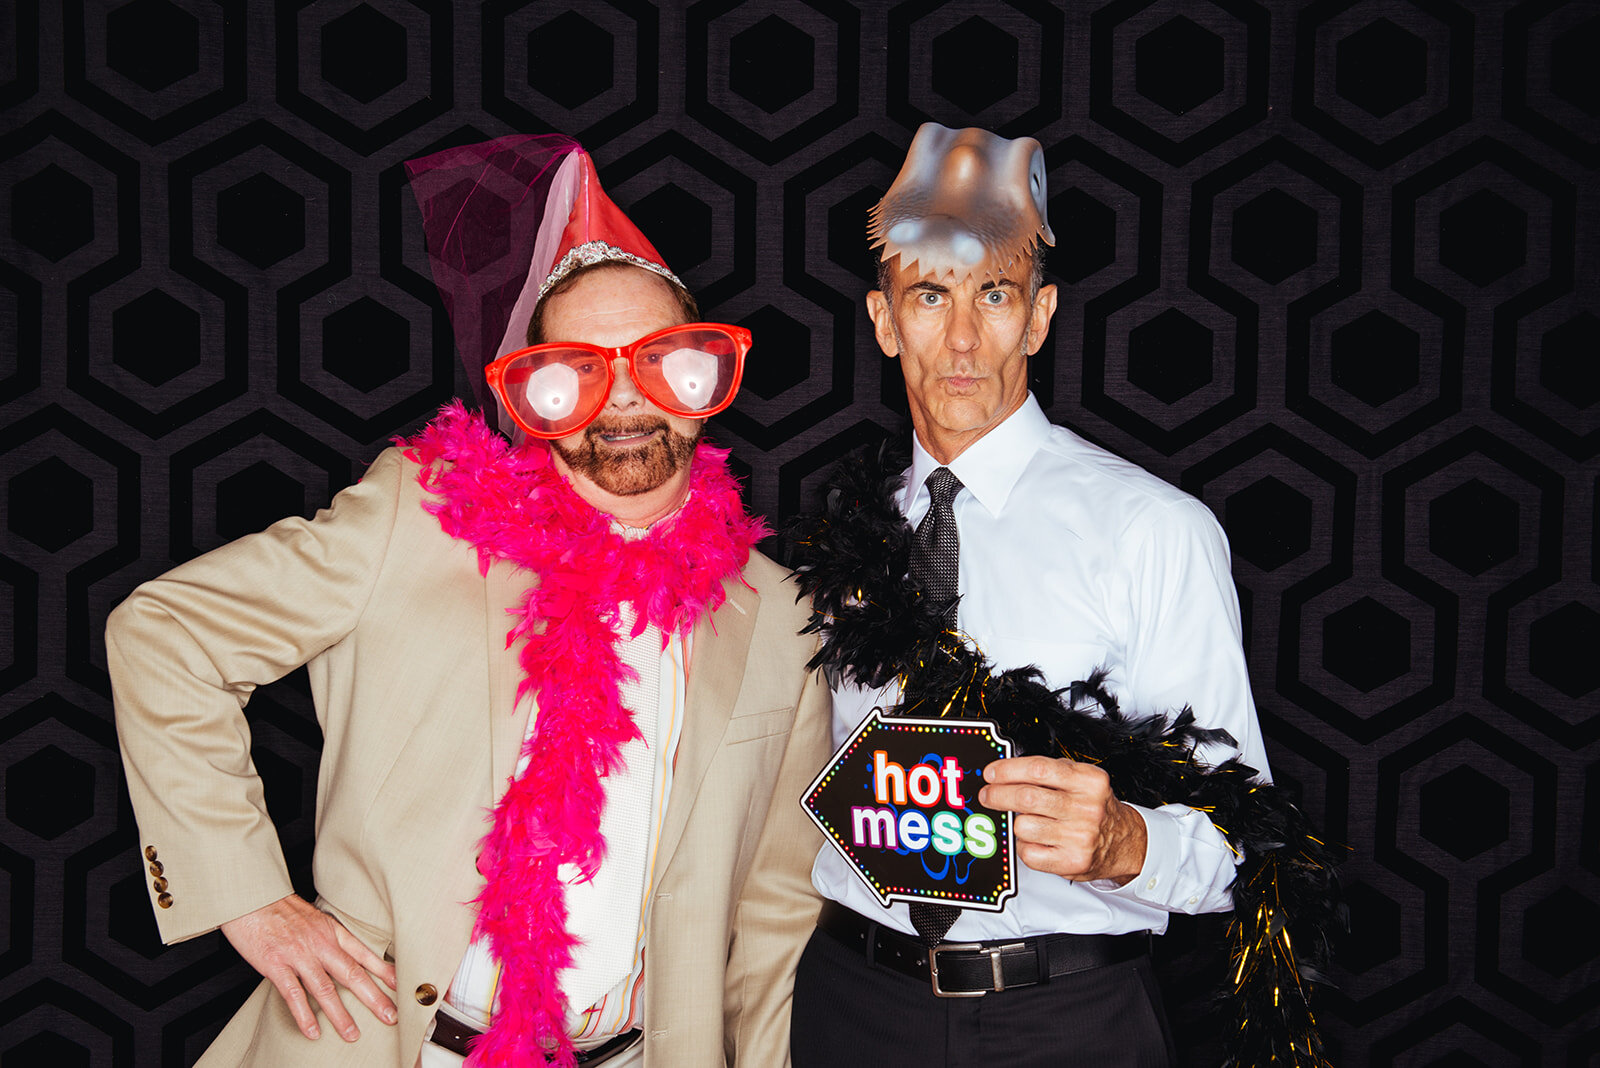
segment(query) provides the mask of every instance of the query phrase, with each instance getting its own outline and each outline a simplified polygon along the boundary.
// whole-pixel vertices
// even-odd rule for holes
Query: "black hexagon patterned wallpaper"
[[[1600,5],[1590,2],[1115,0],[1107,3],[747,2],[336,0],[14,0],[0,7],[0,480],[6,551],[0,562],[0,775],[4,780],[0,1065],[187,1065],[253,981],[218,935],[162,949],[147,910],[112,725],[101,632],[106,612],[139,581],[230,538],[324,503],[384,446],[468,387],[457,367],[400,164],[440,148],[512,132],[566,131],[587,143],[610,190],[700,294],[708,315],[747,324],[758,337],[745,392],[713,429],[748,475],[750,504],[778,520],[793,515],[829,462],[904,416],[898,373],[873,345],[861,298],[871,278],[863,224],[922,120],[1037,136],[1046,147],[1062,306],[1032,382],[1052,416],[1204,499],[1229,530],[1258,700],[1277,773],[1352,856],[1345,870],[1352,929],[1321,1011],[1338,1065],[1585,1065],[1600,1063],[1600,433]],[[306,891],[319,736],[303,681],[291,677],[250,704],[269,805]],[[1208,1063],[1200,960],[1216,929],[1179,925],[1165,943],[1190,1064]]]

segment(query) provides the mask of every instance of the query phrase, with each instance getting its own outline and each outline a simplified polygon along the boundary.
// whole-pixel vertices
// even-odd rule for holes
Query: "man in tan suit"
[[[510,447],[458,408],[402,449],[392,448],[312,521],[291,518],[192,561],[138,588],[109,620],[108,649],[120,736],[161,938],[171,943],[219,929],[266,978],[201,1062],[210,1065],[411,1065],[535,1063],[775,1064],[786,1061],[792,968],[817,914],[805,869],[818,844],[795,801],[826,754],[827,694],[805,670],[814,642],[797,635],[807,618],[782,570],[748,548],[760,529],[744,517],[716,451],[695,446],[704,417],[731,401],[749,335],[714,324],[680,330],[694,304],[657,254],[600,193],[587,157],[573,145],[549,154],[573,217],[549,267],[535,256],[529,292],[507,329],[545,343],[496,359],[490,377],[518,430],[550,441]],[[325,740],[319,776],[314,906],[295,896],[252,762],[243,707],[251,691],[306,663]]]

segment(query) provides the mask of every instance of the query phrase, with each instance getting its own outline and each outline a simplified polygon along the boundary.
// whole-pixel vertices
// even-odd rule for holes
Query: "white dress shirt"
[[[1242,649],[1238,606],[1224,533],[1205,505],[1149,473],[1049,422],[1031,394],[1022,407],[947,465],[964,484],[953,505],[960,539],[958,627],[999,670],[1035,664],[1053,689],[1087,678],[1096,667],[1109,671],[1108,687],[1129,715],[1175,713],[1188,704],[1202,726],[1227,729],[1247,764],[1269,774]],[[1229,888],[1238,858],[1205,815],[1179,803],[1137,809],[1147,824],[1148,844],[1143,871],[1121,888],[1109,882],[1077,883],[1018,864],[1019,892],[1001,913],[962,911],[945,940],[972,941],[1054,933],[1163,932],[1170,912],[1203,913],[1231,908]],[[903,902],[884,909],[835,849],[824,846],[813,867],[813,883],[823,895],[906,933],[915,933]],[[893,683],[879,691],[848,685],[833,691],[833,740],[837,747],[874,707],[893,708],[899,695]],[[913,527],[930,506],[925,479],[939,464],[916,442],[900,505]],[[1235,752],[1218,745],[1200,754],[1214,765]]]

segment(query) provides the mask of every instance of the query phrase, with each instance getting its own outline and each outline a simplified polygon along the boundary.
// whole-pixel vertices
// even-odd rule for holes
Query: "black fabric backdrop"
[[[1046,147],[1061,307],[1032,384],[1053,417],[1201,497],[1229,530],[1256,693],[1275,769],[1334,838],[1354,847],[1346,872],[1353,929],[1321,1011],[1338,1065],[1589,1065],[1600,1059],[1600,554],[1599,82],[1600,10],[1595,3],[1201,2],[850,4],[842,0],[447,4],[436,1],[11,0],[0,7],[0,484],[7,532],[0,570],[0,764],[7,820],[0,845],[2,1065],[181,1065],[193,1060],[248,989],[253,976],[216,934],[163,950],[156,940],[116,751],[101,636],[105,613],[142,578],[289,513],[309,514],[465,384],[427,267],[402,160],[506,132],[567,131],[591,147],[606,185],[701,296],[707,315],[749,325],[758,339],[742,396],[713,426],[747,475],[750,505],[779,520],[793,515],[830,460],[903,418],[900,376],[873,345],[861,299],[871,277],[863,224],[922,120],[1037,136]],[[292,677],[250,703],[256,755],[291,864],[307,893],[318,734],[303,682]],[[1165,940],[1192,1064],[1207,1063],[1195,957],[1217,928],[1186,922]]]

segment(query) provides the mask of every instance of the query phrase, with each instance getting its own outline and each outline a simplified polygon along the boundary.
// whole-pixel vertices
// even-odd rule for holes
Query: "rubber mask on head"
[[[871,210],[868,234],[872,248],[881,248],[884,261],[898,256],[901,269],[916,269],[919,274],[953,275],[957,284],[969,275],[1004,270],[1031,250],[1039,239],[1052,247],[1056,241],[1046,219],[1046,178],[1042,146],[1033,138],[1006,139],[979,128],[953,129],[927,122],[918,129],[901,170],[883,199]]]

